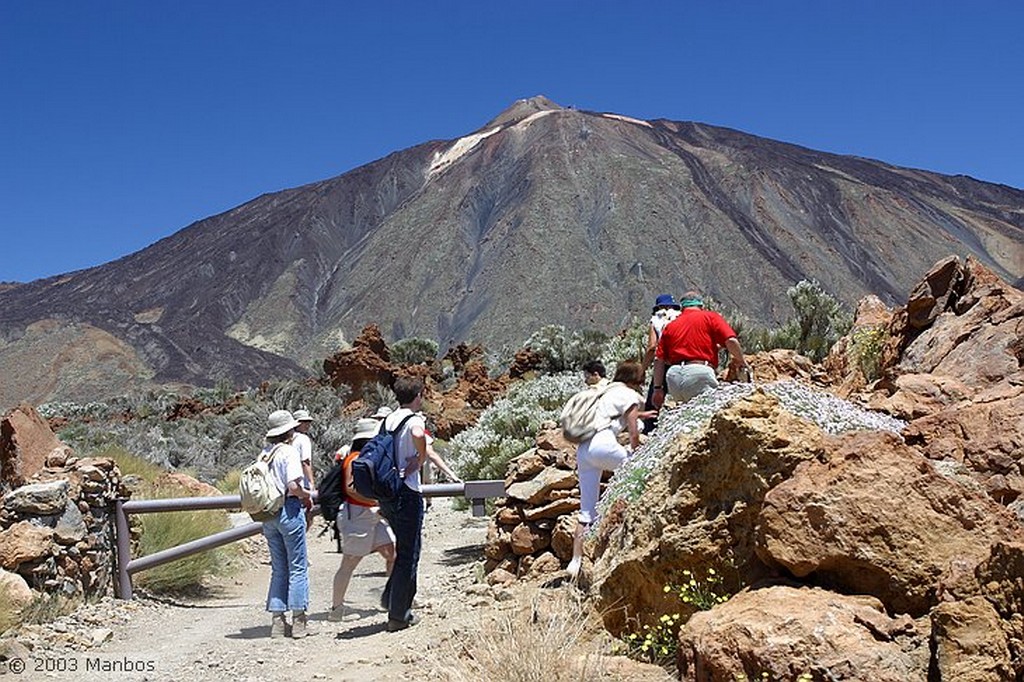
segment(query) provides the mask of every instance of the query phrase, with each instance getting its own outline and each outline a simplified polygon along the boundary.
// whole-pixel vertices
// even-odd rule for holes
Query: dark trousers
[[[421,532],[424,515],[423,499],[420,493],[403,485],[402,490],[394,500],[380,503],[381,513],[391,526],[396,538],[396,557],[392,573],[387,582],[381,603],[387,605],[390,620],[407,621],[411,618],[412,603],[417,590],[417,571],[421,548]]]
[[[653,402],[654,383],[654,379],[652,375],[646,395],[644,410],[649,411],[655,409]],[[657,417],[652,417],[643,420],[644,428],[644,433],[650,434],[654,431],[657,425]]]

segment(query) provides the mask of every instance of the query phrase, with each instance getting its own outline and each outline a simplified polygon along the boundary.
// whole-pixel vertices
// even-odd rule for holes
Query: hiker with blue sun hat
[[[661,294],[656,297],[649,326],[647,346],[643,361],[643,368],[645,373],[654,359],[657,346],[663,329],[680,314],[679,305],[671,294]],[[647,389],[644,407],[645,412],[651,412],[656,411],[653,401],[654,382],[652,377]],[[656,414],[654,416],[643,418],[644,432],[651,433],[656,426],[657,419]]]

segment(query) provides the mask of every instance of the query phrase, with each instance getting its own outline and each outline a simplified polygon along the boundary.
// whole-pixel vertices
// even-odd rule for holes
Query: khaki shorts
[[[395,542],[395,536],[385,520],[379,515],[377,507],[365,507],[353,504],[345,503],[339,513],[336,521],[342,540],[342,548],[343,554],[353,556],[366,556],[381,547]]]

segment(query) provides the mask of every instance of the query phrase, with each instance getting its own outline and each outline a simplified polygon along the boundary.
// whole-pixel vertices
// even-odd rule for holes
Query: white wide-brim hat
[[[299,422],[308,421],[314,421],[310,414],[307,410],[303,409],[297,409],[293,414],[295,420]]]
[[[390,415],[394,411],[389,407],[385,405],[378,408],[376,412],[370,418],[381,420],[379,419],[384,419]]]
[[[268,438],[281,435],[297,427],[300,423],[295,420],[292,414],[286,410],[278,410],[271,413],[268,418],[268,430],[266,436]]]
[[[355,432],[353,436],[353,440],[367,439],[372,438],[377,435],[380,429],[381,422],[372,418],[361,418],[357,420],[355,427]]]

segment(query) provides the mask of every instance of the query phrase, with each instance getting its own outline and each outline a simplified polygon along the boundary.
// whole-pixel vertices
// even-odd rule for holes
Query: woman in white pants
[[[616,470],[628,457],[629,453],[618,441],[617,436],[624,430],[628,432],[631,451],[639,447],[639,430],[637,422],[644,399],[640,392],[644,379],[644,371],[641,363],[629,361],[618,364],[613,380],[599,400],[597,408],[608,422],[607,426],[601,429],[592,437],[580,443],[577,449],[577,468],[581,499],[581,506],[574,538],[573,557],[567,568],[568,573],[574,578],[578,575],[581,567],[585,532],[597,519],[597,505],[603,472]]]

